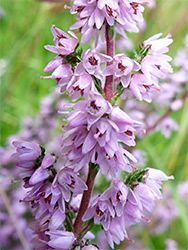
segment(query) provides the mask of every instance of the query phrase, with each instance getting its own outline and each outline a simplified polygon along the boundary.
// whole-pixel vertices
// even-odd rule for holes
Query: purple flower
[[[51,230],[48,232],[45,233],[50,236],[50,241],[48,243],[49,246],[56,249],[63,250],[68,250],[72,249],[72,246],[76,240],[76,237],[73,232],[64,231],[58,230]]]
[[[101,200],[106,199],[111,199],[112,205],[114,206],[116,213],[117,216],[120,217],[122,216],[123,212],[123,207],[124,207],[127,200],[128,192],[129,194],[129,188],[122,182],[118,181],[114,181],[110,184],[112,185],[105,191],[104,192],[101,196]]]
[[[166,55],[148,55],[144,57],[141,63],[141,70],[147,78],[151,81],[152,79],[152,77],[157,79],[158,78],[165,78],[167,74],[168,73],[172,73],[173,71],[173,70],[169,63],[167,62],[172,60],[172,58]]]
[[[168,35],[164,38],[158,39],[162,34],[162,32],[151,37],[142,43],[143,48],[150,46],[149,50],[148,51],[148,55],[145,56],[141,62],[141,69],[145,76],[151,81],[152,77],[157,78],[165,78],[168,72],[172,73],[172,68],[168,62],[172,60],[172,58],[163,54],[169,51],[168,47],[173,41],[170,34]]]
[[[162,36],[162,33],[158,33],[149,38],[142,43],[142,45],[144,48],[148,46],[148,45],[152,46],[149,48],[149,54],[152,55],[156,55],[156,56],[160,54],[167,53],[169,50],[168,46],[173,42],[173,39],[171,39],[171,35],[169,34],[164,38],[158,38]]]
[[[59,55],[57,56],[48,63],[44,69],[44,72],[49,72],[54,70],[60,66],[61,65],[65,64],[65,60],[63,56],[61,55]]]
[[[75,105],[78,110],[72,111],[72,113],[68,114],[68,126],[64,128],[67,132],[64,134],[63,141],[63,148],[62,153],[68,153],[67,156],[68,160],[73,164],[77,164],[75,170],[76,172],[87,163],[91,162],[95,164],[99,164],[101,170],[104,175],[109,171],[112,176],[115,176],[116,172],[123,170],[131,172],[132,170],[127,157],[134,161],[137,160],[118,143],[122,142],[129,146],[135,145],[134,136],[135,129],[133,126],[134,122],[127,114],[117,107],[112,108],[107,102],[96,95],[94,99],[90,102],[83,101]],[[109,114],[109,117],[102,117],[106,114]],[[79,111],[79,107],[81,111]]]
[[[60,64],[54,63],[56,65],[52,65],[53,66],[52,68],[50,64],[48,69],[48,65],[47,66],[46,65],[47,69],[45,67],[45,70],[48,70],[50,71],[54,69],[54,71],[51,76],[46,76],[40,78],[42,79],[46,79],[50,78],[52,79],[56,79],[56,84],[61,87],[61,88],[62,93],[65,89],[66,90],[67,85],[72,78],[73,76],[73,72],[70,64],[68,64],[58,63]]]
[[[130,226],[140,222],[141,221],[143,221],[143,213],[141,205],[139,201],[136,197],[133,191],[129,188],[129,193],[127,199],[127,201],[124,207],[124,211],[123,215],[126,225],[126,226]]]
[[[166,117],[156,128],[156,130],[160,130],[163,135],[167,138],[170,138],[171,134],[173,130],[177,131],[179,127],[179,126],[172,118],[168,117]]]
[[[111,57],[104,54],[99,53],[95,50],[94,49],[92,50],[89,49],[85,51],[82,56],[82,65],[86,71],[90,74],[95,76],[97,78],[101,80],[103,80],[104,77],[101,70],[101,63],[113,61]],[[81,64],[80,65],[81,67]]]
[[[125,89],[129,85],[131,78],[132,70],[137,71],[140,69],[140,65],[135,61],[127,57],[126,55],[122,54],[116,54],[113,59],[113,61],[114,63],[106,67],[106,68],[103,72],[104,75],[110,75],[114,74],[115,78],[116,76],[115,82],[116,80],[116,86],[120,81]]]
[[[109,0],[101,1],[103,0],[95,1],[97,0],[87,1],[81,1],[75,0],[73,8],[71,8],[71,14],[78,13],[77,18],[78,22],[71,26],[71,29],[80,29],[82,36],[81,43],[88,43],[92,38],[99,30],[103,28],[103,24],[105,20],[112,27],[116,21],[115,30],[116,32],[126,37],[124,30],[131,32],[138,32],[137,23],[143,21],[142,13],[144,9],[140,4],[146,4],[146,2],[140,0],[136,2],[132,1],[124,0],[119,0],[121,1],[115,0],[116,1]]]
[[[174,101],[170,104],[172,105],[170,106],[173,111],[176,111],[180,109],[183,105],[183,101],[180,99],[178,99]]]
[[[178,248],[178,244],[175,240],[168,238],[165,240],[166,249],[165,247],[165,250],[173,250],[171,249],[175,250],[178,250],[179,246]]]
[[[46,44],[45,49],[49,50],[50,51],[59,55],[68,55],[74,52],[74,50],[78,42],[78,39],[74,33],[70,31],[68,33],[74,38],[72,38],[64,32],[61,30],[55,27],[53,24],[51,30],[54,37],[54,42],[55,46],[47,45]]]
[[[115,212],[113,207],[109,199],[103,199],[99,196],[92,201],[85,213],[82,219],[84,221],[86,221],[92,218],[93,216],[94,220],[94,223],[99,225],[101,223],[104,229],[105,230],[109,230],[110,225],[112,218],[116,217],[115,216]]]
[[[39,145],[35,143],[29,142],[22,142],[14,141],[13,144],[16,148],[17,153],[13,155],[16,156],[21,161],[25,163],[28,162],[36,160],[41,154],[41,149]],[[25,167],[24,163],[23,166],[24,167]]]
[[[73,103],[75,101],[82,96],[87,97],[88,94],[90,90],[94,90],[95,88],[93,80],[91,76],[87,73],[86,72],[81,74],[78,72],[77,71],[77,67],[79,66],[78,64],[75,70],[74,74],[70,81],[68,82],[67,87],[65,82],[64,86],[63,87],[62,85],[61,91],[64,91],[66,85],[66,89],[69,92],[68,95],[73,98],[72,99]]]
[[[136,174],[138,175],[142,174],[142,176],[138,183],[136,183],[132,179],[132,183],[127,182],[127,178],[125,182],[128,187],[129,185],[129,191],[126,204],[125,203],[124,210],[124,216],[126,223],[127,226],[129,226],[137,223],[143,220],[149,221],[146,217],[145,219],[144,211],[146,210],[150,212],[152,212],[152,210],[155,204],[155,201],[161,199],[162,195],[160,191],[162,182],[160,181],[164,181],[169,179],[173,179],[173,176],[169,176],[169,177],[161,171],[161,170],[148,168],[146,172],[141,172],[139,173],[137,169],[135,173]],[[134,175],[134,171],[133,174]]]
[[[148,79],[145,75],[141,74],[134,74],[132,78],[130,84],[130,89],[133,95],[140,101],[144,100],[150,103],[152,101],[151,96],[151,94],[154,89],[159,90],[155,85],[156,85],[154,81],[153,82],[149,80]]]
[[[49,177],[50,175],[50,173],[48,169],[47,168],[51,167],[55,161],[56,158],[55,157],[51,155],[48,155],[43,158],[43,159],[40,167],[36,169],[36,171],[34,172],[29,180],[29,184],[32,185],[34,185],[39,182],[43,181]]]
[[[147,171],[143,177],[143,178],[145,181],[145,183],[140,182],[133,190],[134,195],[133,195],[141,211],[144,209],[149,210],[147,211],[152,212],[152,210],[155,204],[155,200],[157,200],[162,199],[162,195],[160,191],[162,182],[160,181],[165,181],[169,179],[174,179],[174,177],[173,176],[169,176],[169,177],[161,171],[162,170],[148,168]]]
[[[68,122],[68,126],[71,127],[79,126],[81,125],[88,124],[87,128],[90,129],[90,127],[102,117],[105,113],[109,114],[111,112],[112,108],[111,104],[104,99],[101,95],[95,92],[90,91],[89,94],[90,99],[81,101],[73,105],[74,111],[69,112],[68,117],[66,121]]]
[[[68,201],[70,200],[71,193],[72,191],[74,196],[76,196],[78,194],[84,193],[83,192],[83,191],[88,189],[87,186],[82,179],[77,176],[79,175],[75,173],[72,169],[68,168],[63,168],[58,174],[57,180],[61,188],[63,194],[67,202]]]
[[[125,227],[124,219],[120,217],[116,217],[112,219],[110,226],[108,230],[104,230],[104,232],[106,236],[108,242],[111,248],[114,249],[114,242],[118,245],[119,245],[121,240],[122,242],[126,237],[128,240],[128,236]]]

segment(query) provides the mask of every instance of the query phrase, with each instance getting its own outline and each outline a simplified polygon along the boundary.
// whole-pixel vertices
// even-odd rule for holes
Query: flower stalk
[[[80,207],[74,224],[74,231],[75,233],[78,237],[79,238],[82,233],[83,229],[84,222],[83,222],[82,218],[88,207],[94,184],[94,182],[96,175],[98,171],[98,170],[97,166],[91,163],[89,168],[88,175],[86,183],[87,187],[88,185],[88,190],[84,191]]]
[[[114,33],[111,27],[106,23],[105,29],[106,41],[106,49],[107,55],[112,57],[113,59],[114,53]],[[110,101],[113,96],[113,75],[108,75],[110,76],[106,76],[106,80],[104,88],[105,98],[106,100],[110,102]],[[114,63],[113,62],[114,61],[108,62],[107,61],[107,66],[108,66]]]

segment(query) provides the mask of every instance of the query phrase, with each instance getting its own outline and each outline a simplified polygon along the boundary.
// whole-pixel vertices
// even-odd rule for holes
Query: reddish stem
[[[112,57],[113,59],[114,53],[114,41],[112,31],[111,32],[110,27],[106,22],[106,45],[107,55]],[[111,75],[106,77],[106,80],[104,88],[105,98],[106,100],[110,101],[113,96],[113,75]],[[108,66],[114,63],[113,62],[114,61],[108,62],[107,61],[107,66]]]
[[[91,166],[90,166],[87,179],[86,184],[88,188],[88,190],[86,191],[84,191],[81,203],[80,208],[78,212],[78,214],[75,221],[74,225],[75,235],[76,233],[78,237],[78,239],[81,234],[83,230],[84,221],[83,223],[82,218],[88,207],[94,184],[95,177],[97,172],[97,168],[93,168],[92,163]]]

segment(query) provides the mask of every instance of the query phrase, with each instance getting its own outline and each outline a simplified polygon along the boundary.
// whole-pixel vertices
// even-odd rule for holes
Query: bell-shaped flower
[[[111,221],[115,216],[115,212],[113,207],[109,199],[104,200],[103,198],[101,201],[101,197],[96,197],[91,203],[85,213],[82,219],[84,221],[86,221],[92,218],[94,218],[94,223],[100,225],[98,224],[102,224],[103,228],[106,230],[108,230],[110,226]]]
[[[54,37],[54,42],[55,46],[47,45],[46,44],[45,49],[49,50],[50,51],[59,55],[68,55],[74,52],[75,47],[76,48],[78,41],[78,39],[74,33],[70,31],[68,32],[72,37],[72,38],[64,32],[61,30],[55,27],[55,25],[52,25],[51,30],[52,33]]]
[[[179,126],[176,121],[169,117],[166,117],[156,128],[156,130],[160,130],[163,135],[167,138],[171,138],[170,137],[172,133],[172,131],[177,131],[179,127]]]
[[[124,218],[122,217],[116,217],[112,219],[110,226],[108,230],[104,230],[105,235],[109,244],[112,249],[114,249],[114,242],[118,245],[119,245],[121,240],[122,242],[126,237],[128,240],[128,236],[126,231],[125,226]]]
[[[168,46],[174,41],[171,39],[171,35],[168,34],[165,38],[159,38],[162,34],[162,32],[151,37],[142,43],[143,48],[150,46],[148,52],[148,54],[142,59],[141,64],[141,70],[147,78],[151,81],[152,77],[157,79],[160,78],[165,78],[167,73],[171,73],[174,71],[173,70],[169,63],[169,62],[173,59],[169,56],[163,54],[169,51],[169,50]]]
[[[150,103],[152,101],[151,96],[151,94],[154,89],[159,91],[160,90],[156,88],[154,82],[153,83],[149,80],[148,79],[145,75],[141,74],[134,74],[132,78],[130,84],[130,89],[133,95],[140,101],[144,100]]]
[[[72,99],[73,103],[75,101],[82,96],[83,96],[86,98],[90,90],[94,90],[95,88],[95,86],[92,78],[89,74],[85,72],[86,73],[78,74],[75,68],[75,72],[73,76],[69,82],[68,83],[66,87],[66,89],[69,92],[68,95],[73,98]],[[65,87],[62,87],[62,91],[64,91],[65,90]]]
[[[129,84],[131,79],[132,71],[137,71],[140,69],[140,65],[135,61],[127,57],[126,55],[122,54],[116,54],[113,59],[113,64],[112,64],[108,66],[104,69],[103,74],[107,76],[108,75],[112,75],[112,74],[116,77],[115,82],[116,80],[116,86],[120,81],[125,89],[126,88],[127,88]]]
[[[58,208],[54,211],[56,212],[53,212],[51,219],[50,217],[49,229],[54,230],[60,227],[64,221],[65,219],[65,213],[60,210],[62,209]]]
[[[129,194],[129,189],[123,182],[117,181],[112,181],[111,186],[105,191],[104,192],[101,196],[101,200],[105,199],[110,198],[113,206],[114,206],[116,213],[116,214],[118,217],[122,216],[123,212],[123,207],[124,207],[127,200],[128,192]]]
[[[49,246],[55,249],[64,250],[69,250],[73,247],[72,246],[76,240],[76,237],[73,232],[64,231],[58,230],[51,230],[45,233],[48,235],[49,235],[50,239],[48,243],[48,247]]]
[[[38,144],[31,142],[24,142],[14,141],[13,144],[16,148],[17,153],[13,155],[13,156],[17,157],[20,161],[24,161],[27,162],[36,160],[41,154],[41,148]]]
[[[49,72],[54,70],[60,66],[60,65],[65,64],[65,60],[63,56],[62,55],[58,55],[50,61],[46,66],[44,69],[44,72]]]
[[[142,13],[144,9],[141,5],[148,3],[140,0],[136,2],[125,0],[113,0],[115,1],[110,0],[88,1],[80,1],[74,0],[74,7],[66,7],[71,9],[72,14],[78,13],[77,20],[78,22],[72,25],[70,29],[80,29],[82,37],[81,43],[88,43],[96,33],[98,36],[99,30],[103,29],[105,21],[111,26],[115,24],[115,31],[120,34],[126,37],[124,30],[131,32],[138,32],[137,22],[142,22],[143,20]]]
[[[105,175],[109,170],[111,176],[115,176],[117,172],[123,171],[131,172],[132,168],[127,157],[135,162],[136,160],[133,155],[121,146],[119,142],[122,142],[129,146],[135,146],[135,140],[134,132],[136,131],[134,127],[134,121],[124,112],[117,107],[112,108],[102,97],[97,97],[90,102],[82,101],[75,105],[76,109],[68,114],[68,124],[64,129],[66,132],[63,137],[63,146],[62,153],[67,153],[67,157],[70,162],[65,164],[76,164],[75,172],[83,167],[87,163],[91,162],[100,165],[101,172]],[[99,105],[104,105],[101,109]]]
[[[55,157],[51,155],[46,155],[43,159],[40,167],[35,170],[35,172],[34,172],[29,180],[29,184],[32,185],[34,185],[40,182],[45,180],[46,179],[50,176],[50,173],[48,169],[47,168],[51,167],[55,161]]]
[[[135,222],[137,222],[141,219],[143,219],[147,220],[144,216],[144,210],[146,210],[151,213],[154,206],[156,200],[162,199],[162,195],[160,191],[162,182],[163,181],[164,181],[175,178],[172,176],[168,176],[162,171],[161,170],[148,168],[146,172],[143,175],[143,182],[140,181],[134,188],[130,190],[127,203],[124,211],[126,216],[131,224],[135,223],[134,222],[131,218],[135,219]],[[135,209],[135,214],[134,217],[131,211],[134,211]]]
[[[82,192],[88,189],[86,184],[85,183],[82,179],[77,176],[79,175],[75,173],[72,169],[68,168],[63,168],[58,174],[57,180],[61,188],[63,194],[67,202],[68,201],[70,200],[71,192],[72,192],[74,196],[78,195],[79,194],[84,193]]]
[[[169,50],[168,46],[171,44],[172,44],[173,40],[171,37],[171,35],[169,34],[164,38],[160,38],[162,35],[162,33],[158,33],[149,38],[142,43],[142,45],[144,48],[150,45],[149,52],[150,55],[157,55],[165,53],[167,53]]]
[[[90,74],[95,76],[97,78],[101,80],[103,80],[104,77],[101,70],[101,64],[103,63],[112,61],[112,59],[111,57],[104,54],[99,53],[93,49],[93,50],[88,49],[88,50],[85,51],[82,56],[82,65],[86,71]]]
[[[68,118],[65,120],[68,122],[68,126],[71,127],[79,126],[81,125],[88,124],[87,128],[89,130],[91,126],[101,118],[104,114],[108,114],[111,112],[112,108],[111,104],[107,101],[98,93],[91,91],[90,91],[88,95],[90,99],[81,101],[73,105],[74,110],[70,112],[69,111]]]
[[[167,62],[172,60],[172,58],[166,55],[162,55],[152,56],[148,55],[144,57],[141,63],[141,70],[143,73],[148,79],[150,82],[152,79],[152,77],[157,79],[160,78],[165,78],[167,75],[167,73],[172,73],[173,71],[171,65]]]

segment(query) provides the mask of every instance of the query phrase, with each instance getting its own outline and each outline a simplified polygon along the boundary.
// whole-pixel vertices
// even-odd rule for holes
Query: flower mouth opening
[[[102,107],[101,106],[97,106],[95,100],[92,100],[88,106],[89,107],[87,107],[89,112],[93,114],[95,114],[99,111],[100,111]]]
[[[105,213],[101,211],[98,206],[96,208],[97,218],[99,218]]]
[[[88,59],[89,63],[93,66],[96,66],[98,64],[98,60],[93,56],[90,56]]]
[[[116,196],[116,201],[119,202],[120,202],[122,194],[123,193],[119,190]]]
[[[106,6],[106,10],[108,15],[111,17],[117,18],[117,14],[112,8],[107,5]]]
[[[124,66],[121,61],[120,63],[119,61],[118,65],[118,69],[120,69],[121,74],[127,67],[128,66]]]

